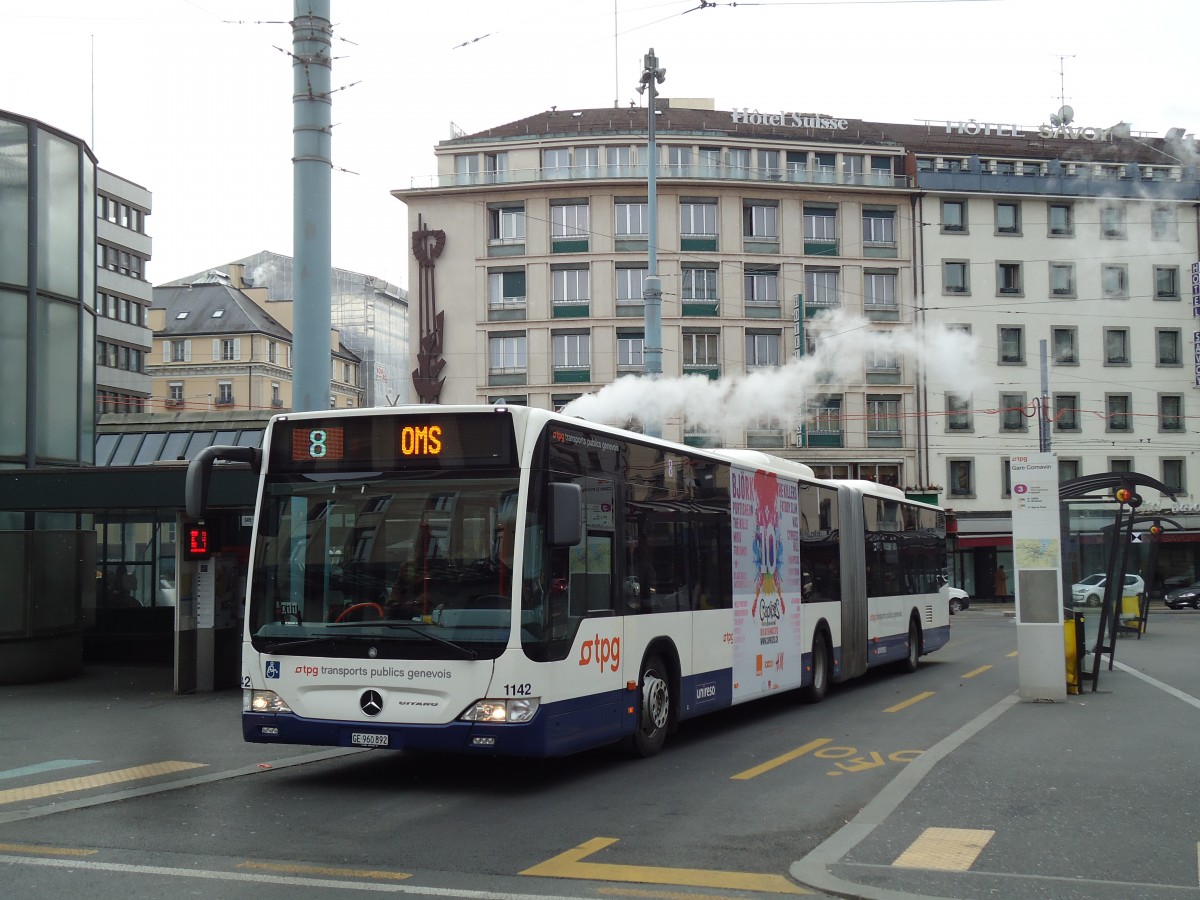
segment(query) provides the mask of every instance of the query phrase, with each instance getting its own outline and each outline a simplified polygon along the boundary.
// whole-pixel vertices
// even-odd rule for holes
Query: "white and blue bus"
[[[808,701],[822,700],[831,685],[889,663],[908,670],[949,638],[943,511],[871,482],[818,480],[807,466],[755,451],[706,451],[524,406],[426,406],[289,414],[272,418],[261,449],[212,447],[192,461],[188,479],[188,514],[200,517],[214,460],[248,460],[260,473],[242,644],[243,731],[246,741],[547,757],[623,741],[638,755],[654,755],[681,721],[764,696],[797,689]]]

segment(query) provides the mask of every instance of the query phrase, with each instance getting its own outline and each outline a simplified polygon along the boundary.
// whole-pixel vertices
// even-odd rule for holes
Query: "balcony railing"
[[[877,189],[907,189],[912,187],[912,179],[908,176],[877,173],[849,173],[801,168],[777,169],[759,169],[728,165],[685,165],[662,163],[657,166],[655,178],[783,184],[809,184],[836,185]],[[615,180],[646,180],[648,173],[647,165],[586,165],[574,167],[543,167],[507,170],[502,172],[446,173],[435,176],[412,179],[411,186],[414,190],[429,190],[453,187],[467,187],[574,181]]]

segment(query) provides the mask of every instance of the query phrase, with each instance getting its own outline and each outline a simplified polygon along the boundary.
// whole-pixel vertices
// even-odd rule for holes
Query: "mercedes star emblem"
[[[365,715],[372,716],[378,716],[382,709],[383,701],[381,695],[376,690],[367,690],[360,696],[360,707]]]

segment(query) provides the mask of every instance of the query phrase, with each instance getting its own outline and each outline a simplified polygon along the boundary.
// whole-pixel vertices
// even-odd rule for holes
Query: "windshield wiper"
[[[450,648],[464,655],[465,658],[473,660],[478,658],[477,651],[428,632],[414,625],[403,623],[392,623],[384,622],[376,626],[391,629],[406,629],[436,643]]]

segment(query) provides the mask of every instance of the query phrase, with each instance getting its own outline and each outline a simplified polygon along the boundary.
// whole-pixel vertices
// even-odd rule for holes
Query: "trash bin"
[[[1080,694],[1083,675],[1082,667],[1085,655],[1085,619],[1083,613],[1064,607],[1064,633],[1066,664],[1066,681],[1068,694]]]

